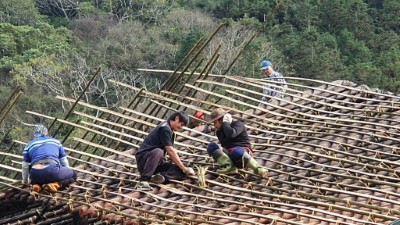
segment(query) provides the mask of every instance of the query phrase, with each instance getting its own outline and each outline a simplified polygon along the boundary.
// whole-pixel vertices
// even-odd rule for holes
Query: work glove
[[[190,175],[196,175],[195,170],[194,172],[193,168],[189,167],[186,167],[184,171],[185,174]]]
[[[227,113],[223,116],[223,122],[228,122],[229,124],[232,123],[232,118],[231,114]]]

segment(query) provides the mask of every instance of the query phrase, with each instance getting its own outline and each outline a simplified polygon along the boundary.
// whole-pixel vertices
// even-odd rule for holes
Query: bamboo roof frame
[[[106,81],[132,93],[134,97],[127,105],[112,110],[80,100],[100,72],[99,67],[77,99],[55,96],[59,100],[72,104],[63,119],[28,110],[26,113],[52,121],[50,128],[58,124],[54,135],[59,134],[74,168],[78,173],[78,181],[67,190],[54,193],[36,193],[16,185],[21,175],[21,154],[15,149],[27,143],[15,139],[4,152],[0,152],[0,167],[5,172],[0,174],[0,186],[7,187],[0,190],[0,212],[12,205],[28,205],[27,209],[20,207],[0,218],[0,222],[27,224],[35,223],[50,224],[61,224],[63,220],[73,223],[82,216],[92,224],[103,223],[226,224],[380,224],[392,221],[400,216],[399,172],[398,153],[400,130],[400,97],[367,89],[365,86],[290,77],[284,99],[263,102],[258,99],[264,84],[277,84],[277,81],[227,75],[235,61],[239,59],[243,49],[238,52],[223,74],[211,73],[221,54],[219,43],[207,60],[202,53],[213,38],[225,24],[221,24],[205,41],[201,38],[173,71],[142,69],[146,72],[171,73],[158,92],[154,93],[114,80]],[[212,107],[221,107],[232,112],[234,119],[243,119],[254,147],[257,161],[268,168],[269,178],[263,178],[246,169],[240,169],[238,174],[220,175],[213,171],[218,167],[206,152],[206,143],[217,140],[211,129],[187,128],[178,133],[179,140],[175,146],[184,163],[198,168],[199,174],[181,181],[171,180],[169,184],[151,184],[153,191],[142,191],[135,189],[140,177],[135,161],[134,153],[146,134],[170,113],[179,110],[209,114]],[[22,93],[16,88],[4,107],[0,111],[0,124],[9,112],[12,106]],[[209,128],[205,121],[189,116]],[[28,210],[24,216],[15,214],[24,210]],[[256,34],[245,43],[246,47]],[[200,74],[194,71],[202,67]],[[138,107],[144,101],[147,105]],[[39,205],[47,206],[38,210]]]
[[[74,138],[74,140],[80,141],[84,143],[88,143],[87,142],[83,140],[78,138]],[[83,123],[89,126],[93,127],[96,124],[87,123],[85,122]],[[76,111],[75,113],[80,114],[78,115],[83,115],[85,114]],[[335,160],[335,157],[327,157],[333,160]],[[66,121],[60,120],[58,121],[60,122],[64,122]],[[329,190],[329,188],[325,188],[326,189],[324,190]],[[101,121],[106,123],[108,121]],[[298,192],[297,194],[301,193],[302,192]],[[270,146],[271,146],[271,144],[267,144]],[[382,168],[377,167],[377,168],[382,169]],[[91,119],[94,119],[92,116]],[[329,148],[324,147],[327,149],[329,149]],[[115,125],[117,124],[113,124],[111,125]],[[102,126],[98,126],[96,127],[100,127]],[[90,128],[86,128],[84,129],[88,129]],[[349,163],[353,163],[355,162],[351,162]],[[324,189],[324,188],[320,188],[320,189]],[[314,154],[315,156],[315,153],[311,153]],[[332,150],[332,149],[329,150],[333,151]],[[328,156],[323,156],[326,157]],[[296,184],[291,184],[294,185]],[[310,154],[309,152],[308,154]],[[369,166],[371,166],[370,164]]]

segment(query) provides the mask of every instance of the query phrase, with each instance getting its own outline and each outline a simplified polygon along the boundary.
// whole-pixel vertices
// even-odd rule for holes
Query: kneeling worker
[[[253,157],[253,153],[251,149],[251,146],[247,132],[243,121],[238,120],[232,121],[232,116],[221,108],[218,108],[211,111],[209,123],[213,123],[216,130],[217,137],[223,149],[223,150],[214,142],[208,143],[207,150],[208,154],[214,158],[222,167],[222,168],[216,171],[221,174],[236,173],[238,168],[242,168],[249,167],[253,169],[254,173],[262,177],[267,177],[267,170],[258,164],[258,163]]]
[[[28,177],[30,178],[30,182],[32,185],[32,191],[39,192],[44,188],[48,191],[56,191],[66,187],[75,181],[77,177],[76,173],[69,165],[65,151],[60,141],[54,138],[47,136],[48,131],[46,127],[42,125],[36,125],[34,128],[34,137],[26,146],[23,151],[22,174],[22,181],[24,184],[28,184]]]

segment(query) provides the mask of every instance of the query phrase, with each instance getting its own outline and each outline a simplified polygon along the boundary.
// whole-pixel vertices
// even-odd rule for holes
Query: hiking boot
[[[51,192],[55,192],[59,190],[60,188],[61,190],[61,186],[58,182],[54,182],[52,183],[44,184],[43,186],[46,191]]]
[[[37,192],[38,193],[42,191],[42,187],[40,185],[36,184],[35,183],[32,187],[32,192]]]
[[[145,181],[142,181],[138,183],[135,188],[136,190],[145,191],[153,190],[153,189],[149,184],[149,183]]]
[[[157,184],[161,184],[165,182],[165,180],[164,176],[163,176],[159,174],[155,174],[157,175],[152,175],[152,176],[150,180],[150,182]]]

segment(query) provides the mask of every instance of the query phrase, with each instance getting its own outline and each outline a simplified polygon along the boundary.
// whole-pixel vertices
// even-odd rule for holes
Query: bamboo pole
[[[323,127],[313,126],[314,130],[315,128],[319,128],[327,130],[333,130],[333,128],[329,128]],[[306,130],[301,130],[301,132],[308,133],[310,132],[316,134],[319,134],[316,132],[311,132],[312,131]],[[391,140],[391,138],[378,135],[376,136],[382,138],[387,138]],[[339,137],[341,137],[348,138],[343,136],[342,136],[333,134],[331,134]],[[378,143],[368,142],[367,143],[372,144],[376,144]],[[391,148],[391,146],[389,146],[381,145],[385,147]],[[359,139],[358,139],[354,139],[352,140],[359,141]],[[351,126],[347,126],[350,128],[351,128]],[[345,126],[347,125],[343,125],[341,126]],[[179,104],[178,101],[177,104]],[[396,140],[394,139],[392,139],[392,140]],[[197,110],[199,110],[198,108]],[[360,133],[359,131],[358,133]]]
[[[223,26],[224,26],[225,23],[222,23],[210,36],[206,41],[194,55],[192,58],[182,71],[176,80],[179,80],[185,73],[194,61],[200,54],[209,43]],[[171,90],[171,88],[173,88],[175,82],[172,83],[172,84],[168,86],[166,85],[161,88],[160,91],[164,89],[164,88],[167,90]],[[155,105],[155,107],[147,114],[152,115],[153,115],[157,108],[157,105]],[[168,78],[170,79],[174,74],[173,74]],[[145,112],[145,111],[146,110],[142,111]]]
[[[387,103],[387,106],[383,105],[379,105],[379,107],[384,108],[391,108],[399,110],[400,106],[398,107],[394,106],[395,102],[391,101],[384,101],[377,99],[372,99],[355,96],[342,93],[336,91],[332,91],[327,89],[322,89],[317,87],[313,87],[292,83],[287,83],[288,87],[292,86],[301,88],[309,90],[313,92],[316,91],[321,91],[339,96],[341,96],[355,100],[372,101],[380,103]],[[244,84],[252,85],[251,83],[257,84],[255,87],[261,88],[263,83],[265,79],[257,79],[234,75],[228,75],[230,76],[213,74],[210,73],[208,76],[221,79],[227,78],[225,79],[230,79],[243,80]],[[168,70],[144,69],[139,69],[137,70],[156,73],[170,73],[173,71]],[[330,100],[335,101],[337,100],[326,97],[309,93],[306,94],[312,97],[317,97],[324,100]],[[351,87],[336,84],[334,85],[329,82],[323,82],[322,84],[326,86],[330,85],[336,87],[344,88],[347,89]],[[371,106],[368,104],[359,103],[353,102],[346,102],[346,104],[350,104],[360,106]],[[365,93],[363,90],[357,88],[353,88],[349,90],[357,90],[361,93]],[[287,90],[298,93],[304,93],[290,88]],[[368,94],[373,94],[378,96],[381,94],[376,92],[366,93]],[[196,75],[200,75],[200,73],[193,73]],[[303,80],[300,77],[299,80]],[[317,81],[316,79],[311,81]],[[274,82],[273,80],[268,82]],[[306,80],[311,80],[310,78]]]
[[[219,51],[221,44],[218,45],[218,46],[211,57],[206,64],[206,65],[203,70],[203,71],[207,69],[214,60]],[[189,78],[195,73],[193,72],[197,70],[195,69],[201,64],[198,64],[196,68],[188,75],[188,79],[183,83],[188,83]],[[177,83],[179,79],[179,77],[174,84],[176,84],[167,90],[173,90],[173,89]],[[180,90],[176,93],[181,93],[182,91],[185,87],[186,86],[182,85]],[[164,115],[162,117],[163,119],[166,115],[167,111],[165,111]],[[183,70],[180,75],[185,74],[185,73]],[[186,111],[187,108],[186,107],[182,108]],[[161,93],[160,91],[159,95]],[[168,105],[171,106],[171,105],[172,104]]]
[[[344,88],[348,89],[353,90],[359,91],[366,94],[371,94],[395,99],[400,100],[400,97],[388,94],[375,92],[374,91],[362,90],[353,87],[336,84],[329,82],[325,82],[325,81],[309,79],[305,78],[293,77],[285,77],[285,79],[290,80],[296,80],[307,81],[311,81],[315,83],[324,84],[328,84],[332,86]],[[395,103],[392,101],[384,101],[382,102],[391,103]],[[399,103],[400,103],[400,102],[396,102]],[[369,98],[368,100],[370,100]]]
[[[203,60],[202,58],[197,65],[196,65],[194,70],[189,74],[185,82],[183,83],[188,83],[188,82],[192,76],[195,70],[199,67]],[[179,78],[177,79],[176,80],[174,84],[173,82],[173,87],[172,85],[171,89],[174,89],[178,82]],[[179,93],[181,93],[185,86],[183,84],[178,92]],[[165,111],[163,115],[162,114],[161,118],[165,118],[167,115],[167,111]],[[171,103],[170,106],[172,105]],[[181,74],[182,76],[182,73]]]
[[[210,36],[206,41],[200,48],[200,49],[192,58],[186,66],[182,71],[180,74],[181,77],[185,72],[186,72],[189,67],[200,54],[204,49],[211,41],[223,26],[225,26],[225,23],[222,23]],[[170,90],[169,86],[168,88],[167,86],[166,90]],[[162,90],[163,90],[163,88],[159,89]]]
[[[236,104],[239,104],[248,107],[253,108],[253,107],[263,112],[268,113],[275,116],[281,116],[285,117],[289,119],[315,123],[320,121],[308,119],[304,119],[298,118],[301,117],[312,117],[313,119],[326,120],[333,120],[332,118],[324,116],[316,115],[312,115],[300,112],[297,112],[289,110],[284,107],[282,107],[275,105],[274,107],[281,110],[290,112],[298,115],[298,117],[294,117],[295,116],[290,116],[272,111],[258,107],[254,107],[253,105],[243,102],[234,99],[226,96],[208,91],[188,84],[186,84],[186,86],[199,90],[200,90],[211,95],[225,99]],[[335,118],[335,121],[339,121],[344,123],[353,122],[353,120]],[[362,121],[358,121],[356,122],[362,124],[367,125],[378,125],[375,123]],[[400,129],[400,127],[387,126],[380,124],[382,127]],[[331,122],[332,125],[337,125],[337,123],[332,124]],[[319,122],[322,123],[326,124],[326,122]]]
[[[1,107],[0,111],[0,115],[2,115],[6,108],[7,110],[8,106],[8,105],[15,96],[19,90],[21,93],[20,88],[21,90],[20,86],[16,86],[13,91],[9,96],[3,106],[4,107]]]
[[[69,116],[74,109],[76,105],[81,99],[86,92],[88,88],[89,88],[91,84],[98,75],[100,73],[101,69],[100,66],[96,71],[95,73],[89,81],[88,83],[80,95],[77,99],[75,103],[72,105],[67,113],[64,117],[64,120],[67,120]],[[62,128],[62,124],[60,124],[60,125],[57,129],[53,134],[54,138],[57,135],[58,131]],[[54,124],[55,124],[56,120],[53,120],[52,124],[49,126],[49,130],[51,129]]]
[[[0,120],[0,125],[4,120],[7,115],[8,115],[14,105],[23,93],[21,90],[17,95],[16,97],[11,100],[10,104],[6,110],[3,111],[5,112],[1,115]]]
[[[226,75],[242,53],[253,40],[259,34],[264,27],[265,29],[266,24],[269,23],[269,22],[277,12],[279,8],[283,5],[283,0],[278,1],[280,2],[277,1],[277,5],[276,5],[268,16],[262,24],[262,27],[255,33],[238,53],[229,65],[227,69],[224,71],[222,75]],[[216,100],[215,103],[217,103],[222,99],[220,98]],[[211,88],[212,92],[213,91],[215,87],[213,85]],[[207,100],[209,96],[208,94],[205,98],[205,100]]]
[[[70,203],[79,205],[83,205],[91,207],[93,207],[98,210],[123,216],[129,218],[135,219],[136,221],[149,222],[162,222],[161,220],[153,219],[137,216],[133,214],[128,214],[124,213],[119,210],[112,210],[102,207],[98,205],[95,205],[81,201],[73,200],[72,199],[58,196],[56,200],[64,202],[68,204]],[[125,205],[115,202],[111,202],[110,200],[102,198],[96,197],[90,197],[93,199],[100,200],[102,201],[111,203],[117,206],[125,207],[123,206]],[[13,186],[3,182],[0,182],[2,184],[10,187],[11,188],[16,189],[23,192],[24,190],[26,193],[26,190],[19,188]],[[172,216],[161,213],[158,214],[164,217],[168,218],[172,218]],[[130,207],[137,210],[142,211],[149,213],[149,211],[134,207]],[[40,193],[35,194],[42,197],[49,197],[45,195]],[[177,223],[163,222],[167,224],[177,225]],[[77,196],[85,197],[82,195],[78,195],[77,193]]]
[[[112,139],[123,142],[124,143],[130,145],[134,147],[136,146],[138,146],[131,143],[113,136],[106,134],[90,128],[78,125],[78,124],[71,123],[71,122],[60,119],[57,120],[60,121],[62,123],[73,126],[80,128],[84,130],[91,131],[89,132],[95,133],[99,135],[102,135],[111,139]],[[42,114],[29,111],[27,111],[28,113],[40,116],[44,116]]]
[[[201,42],[204,37],[201,37],[192,48],[180,63],[174,71],[167,79],[162,86],[161,86],[159,91],[156,92],[158,93],[165,88],[168,89],[168,85],[172,82],[172,79],[178,71],[179,68],[184,65],[184,64],[195,51],[198,47],[199,49],[193,58],[189,61],[188,65],[190,66],[194,59],[195,60],[196,59],[200,52],[204,49],[206,45],[205,43],[201,46],[200,45]],[[156,111],[156,107],[158,106],[154,106],[148,113],[148,115],[153,115],[154,111]],[[145,112],[149,109],[150,105],[147,105],[143,110],[143,112]],[[187,70],[186,66],[181,73],[180,76]],[[215,33],[219,30],[222,25],[220,25],[216,30],[214,33]],[[140,130],[143,127],[139,127]],[[208,41],[206,41],[207,45],[208,43]]]
[[[305,169],[301,166],[297,166],[281,162],[271,161],[279,164],[280,164],[288,168],[295,168],[299,170],[299,171],[304,170],[309,171],[307,172],[311,172],[320,173],[318,174],[324,173],[328,175],[331,175],[335,177],[340,177],[349,179],[353,179],[356,178],[352,175],[349,175],[331,172],[327,171],[323,171],[309,168]],[[367,186],[371,184],[387,185],[390,186],[398,188],[400,185],[397,185],[397,183],[373,179],[370,179],[359,177],[358,176],[356,180],[358,180],[362,183]],[[300,160],[299,158],[285,155],[285,154],[273,152],[273,154],[290,158],[294,161]],[[340,167],[336,167],[323,164],[323,165],[319,164],[321,168],[331,168],[336,170]],[[310,161],[301,159],[303,160],[301,161],[306,161],[310,163],[313,163]],[[304,175],[304,179],[310,179],[305,176]],[[264,160],[269,161],[268,159],[264,159]],[[339,168],[342,169],[344,168]],[[360,171],[355,171],[358,172]]]
[[[372,110],[358,109],[331,104],[319,101],[314,100],[300,96],[296,95],[292,95],[288,93],[280,92],[285,94],[285,96],[289,96],[295,98],[296,98],[318,104],[327,106],[333,109],[341,109],[353,111],[358,112],[365,114],[367,113],[371,114],[372,113],[381,114],[396,115],[395,113],[387,112],[380,110]],[[338,113],[331,111],[327,111],[309,107],[304,104],[299,104],[295,102],[285,99],[287,98],[283,98],[279,100],[288,104],[303,108],[309,109],[316,112],[321,113],[331,114],[338,115],[343,115],[343,113]],[[252,90],[236,86],[226,84],[222,83],[218,83],[218,85],[228,88],[242,91],[250,93],[255,95],[262,96],[263,94],[259,92],[253,91]],[[235,92],[231,92],[233,94],[242,97],[244,97],[258,103],[262,103],[266,105],[276,107],[273,104],[256,99],[246,96],[238,94]],[[216,83],[211,81],[205,80],[199,80],[195,82],[206,83]],[[359,115],[353,115],[365,119],[370,117]],[[253,87],[257,87],[261,88],[261,86],[257,86],[246,83],[240,83],[243,84],[247,84]],[[394,122],[394,120],[386,119],[382,118],[382,120],[387,121]],[[238,81],[237,79],[233,79],[228,77],[225,78],[233,80]],[[229,90],[225,91],[230,92]]]
[[[169,84],[176,73],[185,73],[184,70],[182,72],[178,71],[180,67],[184,65],[184,64],[200,45],[203,40],[204,36],[202,36],[195,44],[183,59],[178,65],[177,67],[168,78],[164,83],[160,90],[162,90]],[[201,52],[205,46],[204,44],[203,44],[198,52]],[[214,33],[215,33],[219,30],[222,25],[223,24],[221,24]],[[197,57],[192,57],[195,58]],[[189,65],[191,64],[190,62]]]
[[[143,88],[139,90],[128,105],[128,108],[132,106],[135,101],[136,101],[139,96],[139,95],[143,90]],[[106,139],[105,137],[101,137],[103,138],[98,142],[101,144],[103,144]],[[97,134],[94,134],[91,139],[90,142],[94,141],[97,136]],[[108,113],[107,116],[106,120],[108,120],[111,118],[112,114]],[[87,136],[89,132],[85,132],[85,133],[82,138],[83,140]],[[101,118],[103,114],[107,114],[105,113],[107,112],[101,111],[99,118]],[[120,119],[124,120],[124,118],[118,117],[116,123],[120,122]],[[89,146],[87,145],[83,151],[86,151]],[[79,141],[75,147],[76,148],[77,148],[80,142]],[[93,151],[95,155],[97,150],[98,149],[96,149]],[[107,146],[110,147],[112,143],[113,142],[109,142],[111,143]],[[127,112],[123,111],[122,114],[124,114]],[[96,120],[98,120],[98,118],[93,119]],[[118,148],[119,144],[118,145],[116,148]],[[124,121],[123,123],[125,123]]]
[[[317,91],[335,95],[335,96],[352,99],[354,101],[360,101],[358,100],[367,101],[372,101],[376,103],[386,103],[390,105],[379,105],[379,107],[385,108],[389,108],[399,110],[400,108],[393,105],[393,102],[381,102],[383,100],[366,98],[347,94],[333,90],[328,89],[331,83],[322,85],[326,88],[324,88],[307,86],[299,84],[293,83],[287,83],[288,87],[295,87],[309,91],[309,92],[298,91],[292,88],[288,88],[288,91],[300,95],[295,95],[296,97],[300,97],[303,95],[310,97],[314,97],[321,100],[325,100],[324,102],[316,101],[321,104],[327,104],[326,101],[332,101],[337,102],[337,100],[338,99],[334,99],[316,94],[313,93]],[[264,84],[263,80],[256,79],[244,77],[236,77],[230,76],[226,78],[229,79],[234,80],[238,82],[250,85],[250,86],[262,88],[263,83]],[[369,104],[354,102],[346,101],[348,102],[338,102],[339,103],[343,104],[343,103],[356,106],[364,106],[368,107],[371,105]],[[311,98],[305,98],[303,99],[311,101]],[[271,80],[270,83],[280,83],[275,81],[275,82]],[[362,89],[358,89],[362,94]]]
[[[60,122],[80,128],[103,136],[129,145],[133,147],[138,148],[138,145],[128,142],[124,140],[107,134],[87,127],[82,126],[63,120],[59,119]],[[123,133],[113,130],[106,128],[105,127],[93,124],[82,121],[81,123],[85,124],[89,124],[89,125],[100,129],[105,130],[110,133],[116,134],[120,136],[129,137],[127,138],[137,139],[137,138],[131,135]],[[202,149],[192,145],[188,145],[183,143],[176,143],[176,145],[184,147],[188,149],[197,149],[204,150]],[[184,151],[178,151],[180,150],[176,151],[181,154],[188,155],[193,155]],[[32,111],[27,111],[28,113],[33,114],[39,116],[43,116],[39,113],[31,112]],[[183,134],[179,134],[188,137],[190,136],[188,136]]]
[[[3,144],[3,143],[6,139],[9,134],[14,127],[13,125],[4,135],[0,142],[0,145]],[[2,156],[4,157],[1,157],[0,164],[3,164],[5,159],[6,159],[6,156]]]
[[[319,128],[322,130],[339,130],[341,129],[337,129],[328,127],[323,127],[312,125],[314,126],[308,126],[311,127],[313,131],[314,130],[317,128]],[[382,138],[395,141],[397,140],[396,138],[392,138],[387,136],[377,135],[376,133],[375,137],[378,138]],[[306,129],[308,130],[300,130],[301,133],[306,133],[319,134],[322,132],[318,132],[310,131],[310,129]],[[346,137],[341,135],[331,134],[338,137],[349,138],[356,141],[362,141],[364,140],[356,139],[358,138]],[[392,148],[392,146],[384,145],[383,145],[379,143],[371,142],[367,141],[369,142],[364,141],[366,143],[373,144],[377,144],[383,146],[383,147]],[[343,127],[354,128],[354,126],[350,125],[341,124],[339,125]],[[334,123],[329,123],[325,122],[324,125],[338,126],[338,124]],[[359,127],[359,129],[370,130],[374,132],[375,132],[375,130],[371,128],[365,128]],[[360,131],[353,131],[353,132],[361,134],[365,134],[364,133]],[[349,120],[345,120],[344,122],[349,122]],[[271,127],[275,127],[273,126],[268,126]],[[289,124],[287,125],[291,125],[293,124]],[[286,129],[288,128],[284,128],[282,129]],[[178,101],[177,104],[179,104]],[[296,131],[299,132],[299,130]],[[372,124],[371,122],[370,125]],[[281,128],[283,127],[278,127]]]
[[[328,127],[323,127],[312,125],[314,126],[306,126],[306,129],[297,130],[298,133],[312,134],[314,135],[323,134],[323,132],[316,132],[314,131],[318,128],[324,131],[328,130],[337,131],[348,131],[348,130],[332,128]],[[379,154],[391,156],[397,156],[397,155],[374,150],[352,145],[345,143],[337,143],[340,145],[347,146],[347,148],[352,148],[361,149],[364,151],[370,151],[376,153],[374,154]],[[296,131],[295,129],[291,129],[284,127],[279,127],[272,125],[268,125],[269,128],[278,128],[287,130]],[[297,135],[291,135],[283,134],[286,138],[280,141],[290,140],[287,138],[294,137],[292,138],[300,137]],[[330,141],[332,140],[318,138],[313,136],[307,136],[308,138],[317,140],[326,141]],[[386,138],[390,140],[396,141],[396,138],[391,138],[386,136],[378,135],[376,136],[379,138]],[[346,138],[348,139],[349,137],[332,133],[331,132],[328,134],[337,137]],[[351,140],[364,142],[364,140],[359,139],[350,137]],[[371,132],[376,132],[376,130],[367,128],[363,129]],[[359,134],[365,134],[365,132],[357,131],[352,131]],[[365,143],[373,145],[378,143],[372,142],[365,142]],[[347,125],[340,125],[349,128],[353,128],[353,126]],[[383,147],[392,148],[392,146],[386,145],[380,145]],[[256,122],[256,121],[245,119],[246,121],[251,122]],[[293,124],[296,126],[301,126],[303,127],[305,125]],[[263,119],[265,118],[254,116],[258,119]],[[183,96],[179,96],[185,99],[189,97]],[[263,138],[261,137],[255,137],[261,139]],[[389,131],[388,134],[392,134]],[[362,129],[360,126],[359,129]],[[231,110],[233,109],[229,109],[227,110]],[[212,105],[211,103],[208,104]],[[252,114],[247,114],[250,115]],[[292,124],[287,124],[290,125]]]

